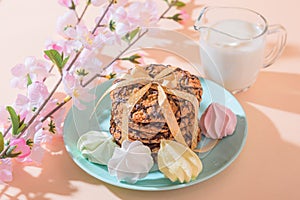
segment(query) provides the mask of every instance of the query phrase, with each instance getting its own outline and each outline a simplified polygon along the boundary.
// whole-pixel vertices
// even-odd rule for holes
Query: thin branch
[[[77,25],[78,24],[81,22],[81,21],[86,12],[88,7],[89,7],[90,3],[89,0],[86,4],[86,5],[82,13],[78,19]]]
[[[45,122],[43,121],[47,120],[48,117],[50,117],[57,111],[72,99],[72,97],[67,98],[65,101],[62,102],[58,105],[51,111],[45,116],[41,119],[41,122]]]
[[[7,133],[8,134],[12,127],[12,125],[10,125],[6,130],[4,133],[3,137],[6,137]]]
[[[54,63],[49,70],[48,72],[51,73],[54,68]],[[43,82],[45,82],[47,78],[46,76],[43,80]]]
[[[103,14],[94,28],[92,32],[92,34],[94,34],[99,26],[103,20],[106,14],[109,10],[112,5],[113,5],[114,1],[115,0],[111,0],[109,4]]]
[[[85,47],[81,47],[81,48],[77,53],[69,65],[67,69],[68,72],[72,67],[82,52],[84,48]]]
[[[78,21],[79,21],[79,16],[75,8],[74,11],[74,12]]]
[[[171,3],[167,2],[168,3],[168,7],[161,15],[159,19],[163,19],[166,13],[168,13],[170,10],[174,5],[175,4],[176,4],[178,0],[174,0],[176,1],[172,1]]]

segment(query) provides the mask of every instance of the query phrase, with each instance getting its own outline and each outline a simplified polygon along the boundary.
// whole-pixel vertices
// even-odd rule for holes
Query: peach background
[[[247,115],[249,127],[247,142],[242,152],[235,162],[220,174],[202,183],[184,189],[164,192],[142,192],[123,189],[108,185],[90,176],[75,165],[65,150],[62,140],[57,139],[50,145],[41,166],[30,167],[26,166],[14,166],[14,181],[7,185],[0,185],[0,199],[34,199],[43,200],[54,199],[58,200],[96,198],[101,200],[114,199],[136,200],[141,199],[241,199],[283,199],[296,200],[300,199],[300,105],[300,43],[299,34],[300,4],[298,0],[251,0],[188,0],[187,10],[195,19],[201,4],[249,7],[261,13],[272,23],[279,23],[285,26],[288,32],[288,39],[287,46],[283,55],[272,67],[262,70],[255,85],[246,92],[235,96],[244,108]],[[10,88],[9,83],[11,77],[10,70],[15,64],[23,62],[26,56],[42,57],[42,51],[46,39],[55,37],[55,26],[57,17],[64,13],[64,9],[58,5],[56,0],[28,0],[24,1],[14,0],[1,0],[0,5],[0,33],[1,55],[0,65],[1,69],[0,78],[0,104],[9,104],[14,101],[17,91]],[[187,27],[193,25],[191,21],[178,31],[196,40],[199,35]],[[198,60],[198,53],[191,54],[191,49],[183,49],[183,51]],[[160,57],[158,60],[167,61]],[[96,13],[95,9],[90,13]]]

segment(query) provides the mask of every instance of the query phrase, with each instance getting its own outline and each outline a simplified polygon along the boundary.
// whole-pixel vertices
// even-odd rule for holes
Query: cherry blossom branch
[[[114,0],[111,0],[109,4],[106,8],[106,9],[96,25],[93,30],[92,33],[93,35],[95,33],[98,27],[99,27],[105,16],[108,11],[113,4],[114,2]]]
[[[61,76],[59,80],[56,84],[48,96],[44,101],[43,103],[36,112],[27,124],[27,125],[22,131],[16,138],[17,139],[24,135],[24,134],[26,131],[34,121],[39,115],[40,113],[44,108],[47,104],[48,102],[54,94],[61,83],[62,82],[62,78]],[[9,145],[1,152],[0,157],[1,158],[5,157],[5,155],[10,147],[10,145]]]
[[[45,116],[41,119],[41,122],[43,122],[47,120],[47,118],[51,117],[53,114],[61,108],[73,98],[69,96],[64,100],[64,101],[60,103],[51,111]]]
[[[126,52],[144,36],[149,30],[147,29],[143,32],[138,34],[138,37],[132,42],[111,61],[107,66],[103,68],[103,71],[110,67],[114,62],[120,59],[122,55]],[[56,112],[72,99],[72,97],[68,96],[68,97],[45,116],[41,119],[41,122],[43,122],[53,115]],[[92,32],[93,35],[97,29],[100,25],[106,14],[113,3],[113,0],[112,0],[108,6],[107,7],[103,14],[94,28]],[[101,77],[105,77],[106,76],[100,74],[96,74],[85,83],[81,85],[83,86],[81,87],[85,87],[88,85],[94,80],[97,78]],[[165,14],[172,8],[177,1],[177,0],[170,3],[168,3],[168,7],[162,14],[159,19],[159,20],[163,19]],[[72,61],[67,69],[67,71],[69,71],[76,61],[80,55],[83,49],[83,46],[78,53],[76,55]],[[30,121],[29,125],[25,128],[27,129],[30,125],[34,121],[36,117],[34,119]],[[0,153],[0,157],[6,154]],[[45,102],[47,103],[50,99],[51,97]],[[22,136],[20,134],[18,138]],[[87,4],[86,9],[88,6]],[[84,10],[83,15],[85,12]],[[24,132],[23,130],[22,135]],[[61,78],[60,81],[61,83]],[[38,113],[40,112],[39,110]]]
[[[179,0],[175,0],[170,3],[167,1],[168,5],[168,7],[161,15],[159,19],[161,19],[165,18],[165,14],[167,14],[170,10],[178,1]]]
[[[107,66],[102,69],[102,71],[106,70],[109,67],[116,61],[120,59],[123,54],[127,51],[138,41],[150,30],[146,29],[145,31],[138,36],[136,40],[135,40],[127,46],[124,50],[119,53],[119,55],[114,58]],[[96,74],[85,83],[81,86],[86,87],[88,85],[95,79],[102,76],[103,78],[103,75],[97,74]]]
[[[149,30],[147,28],[144,32],[140,33],[139,34],[137,38],[132,42],[111,61],[107,66],[103,68],[103,71],[110,67],[114,62],[120,59],[122,55],[126,52],[144,36]],[[43,122],[48,118],[50,117],[72,99],[70,96],[62,102],[51,111],[44,117],[40,121]],[[109,9],[112,6],[113,2],[112,0],[110,3],[99,20],[92,32],[94,34],[97,29],[101,23]],[[91,83],[94,80],[99,77],[105,77],[105,76],[100,74],[96,74],[90,79],[85,83],[81,86],[85,87]],[[84,48],[81,48],[72,61],[67,69],[67,71],[69,71],[76,61],[80,55],[83,49]],[[169,4],[168,8],[164,11],[159,19],[163,19],[165,14],[172,8],[175,1],[173,3]],[[26,129],[31,125],[37,116],[32,120],[31,119],[26,128]],[[45,104],[49,101],[51,97],[46,101],[44,102]],[[39,115],[37,114],[43,109],[39,109],[37,113],[35,114]],[[61,78],[58,85],[61,83],[62,79]],[[57,88],[56,88],[53,93],[51,96],[52,96]],[[21,137],[21,134],[17,137]],[[24,131],[22,133],[24,133],[25,129]],[[87,5],[86,8],[88,7]]]
[[[44,102],[42,105],[28,123],[28,127],[27,125],[26,127],[18,137],[18,138],[22,136],[22,135],[33,122],[48,102],[55,92],[61,83],[62,82],[62,78],[61,76],[59,80],[52,91],[48,97]],[[93,29],[92,34],[94,34],[99,25],[103,20],[110,7],[112,6],[113,2],[113,0],[109,3],[109,4],[101,17],[98,22],[95,26],[94,31]],[[50,116],[53,114],[66,103],[72,99],[70,96],[68,99],[59,105],[53,110],[48,113],[42,120],[43,121],[44,121]],[[67,69],[68,72],[72,67],[80,55],[82,51],[84,48],[82,47],[76,55],[72,61],[69,65]],[[86,5],[84,12],[83,10],[83,15],[84,15],[86,10],[89,5],[89,3],[87,3],[87,7]],[[82,19],[82,16],[81,17]]]
[[[147,28],[144,32],[140,32],[137,38],[131,43],[122,51],[121,51],[119,55],[112,60],[106,67],[104,67],[102,71],[106,70],[106,69],[112,65],[115,61],[120,60],[121,56],[126,52],[144,36],[149,30]],[[72,97],[69,97],[61,103],[46,115],[41,121],[43,122],[49,117],[50,117],[57,111],[72,99]],[[102,77],[106,77],[105,75],[97,74],[94,75],[94,76],[89,79],[86,83],[82,84],[81,83],[82,87],[84,87],[88,86],[91,82],[97,78]],[[159,19],[163,19],[165,14],[171,9],[173,5],[172,4],[168,4],[169,6],[164,12]],[[100,19],[98,24],[97,25],[99,28],[101,21],[104,19]],[[108,11],[109,7],[106,9],[106,13]],[[75,57],[74,60],[76,61],[77,58]],[[110,5],[111,7],[111,4]]]
[[[99,26],[103,20],[110,7],[113,5],[113,0],[111,0],[111,1],[107,7],[106,8],[106,9],[97,23],[94,28],[92,32],[92,34],[94,34]],[[71,62],[67,69],[68,72],[72,67],[82,52],[84,48],[83,46],[77,53],[74,58]]]
[[[127,51],[139,40],[150,30],[146,29],[143,33],[140,33],[136,39],[131,43],[116,57],[105,67],[104,66],[103,71],[109,67],[116,61],[120,59],[123,54]],[[49,117],[52,115],[67,103],[73,98],[71,97],[69,97],[69,98],[61,103],[46,115],[41,121],[43,122]],[[89,79],[86,83],[82,84],[81,83],[82,87],[84,87],[88,86],[91,82],[97,78],[102,77],[106,77],[105,75],[97,74],[94,75],[94,76]]]
[[[103,68],[103,71],[110,67],[114,62],[120,59],[122,55],[126,52],[144,36],[149,30],[147,28],[144,32],[140,32],[137,38],[132,42],[122,51],[121,51],[119,55],[114,58],[107,66]],[[57,106],[44,117],[41,121],[43,122],[49,117],[50,117],[57,111],[72,99],[72,97],[69,97]],[[112,0],[108,6],[107,7],[102,16],[99,20],[94,29],[92,32],[94,34],[97,29],[100,25],[109,9],[112,5],[113,4],[113,0]],[[88,86],[91,82],[97,78],[106,76],[100,74],[96,74],[85,83],[81,85],[84,87]],[[175,5],[173,4],[177,2],[177,0],[171,3],[168,3],[169,6],[168,7],[162,14],[159,19],[159,20],[164,18],[164,15]],[[81,49],[72,61],[67,70],[69,70],[78,58],[81,53],[83,49]],[[88,7],[87,5],[86,8]]]

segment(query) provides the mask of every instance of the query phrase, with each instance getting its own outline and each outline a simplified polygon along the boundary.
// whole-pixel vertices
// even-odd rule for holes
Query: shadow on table
[[[249,128],[247,141],[245,146],[239,157],[227,168],[222,172],[206,181],[186,188],[170,191],[153,192],[135,191],[119,188],[112,186],[107,186],[109,190],[121,199],[126,200],[135,200],[170,199],[174,200],[193,199],[219,199],[222,197],[232,197],[232,199],[272,199],[277,200],[286,198],[287,191],[290,191],[289,199],[298,199],[299,195],[297,195],[297,188],[300,183],[298,179],[300,176],[300,161],[292,163],[294,159],[299,157],[300,153],[300,148],[284,141],[280,137],[277,129],[267,116],[246,102],[241,102],[247,114]]]
[[[261,71],[256,82],[247,92],[238,94],[236,96],[240,102],[249,102],[265,106],[276,109],[293,113],[300,114],[300,106],[295,105],[299,105],[300,99],[300,74],[283,73],[266,71]]]
[[[67,196],[71,196],[79,190],[72,183],[72,181],[84,182],[89,184],[100,185],[103,183],[88,175],[75,164],[67,153],[64,148],[63,141],[60,139],[55,139],[52,145],[49,145],[49,150],[53,153],[46,152],[41,166],[38,166],[41,168],[41,172],[35,176],[31,175],[33,173],[28,173],[25,166],[24,168],[22,165],[14,165],[14,180],[3,188],[0,192],[0,199],[15,199],[38,200],[46,200],[53,199],[50,194],[58,195]],[[39,170],[35,170],[35,174]]]

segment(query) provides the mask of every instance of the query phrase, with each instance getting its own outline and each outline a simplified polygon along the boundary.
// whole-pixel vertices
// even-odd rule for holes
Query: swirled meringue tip
[[[200,121],[200,125],[199,123],[202,132],[206,137],[214,139],[222,139],[222,138],[233,134],[234,133],[237,122],[237,118],[235,114],[228,108],[220,104],[216,103],[211,103],[202,115]]]
[[[122,144],[122,148],[116,147],[112,157],[109,161],[107,166],[109,171],[110,175],[115,176],[119,180],[117,181],[122,181],[134,184],[139,180],[143,178],[148,174],[154,163],[151,154],[150,148],[144,145],[140,141],[136,141],[132,142],[125,140]]]
[[[161,146],[158,152],[158,163],[159,169],[165,176],[165,177],[169,178],[172,182],[179,181],[180,183],[189,182],[195,179],[203,169],[202,163],[200,159],[197,154],[193,152],[190,148],[179,143],[175,141],[167,140],[161,140]]]
[[[102,165],[107,165],[107,164],[109,160],[112,156],[114,151],[118,146],[113,140],[112,136],[109,136],[106,132],[96,131],[89,131],[82,135],[79,139],[77,143],[77,147],[80,152],[81,152],[82,156],[86,158],[91,162],[96,163]]]

